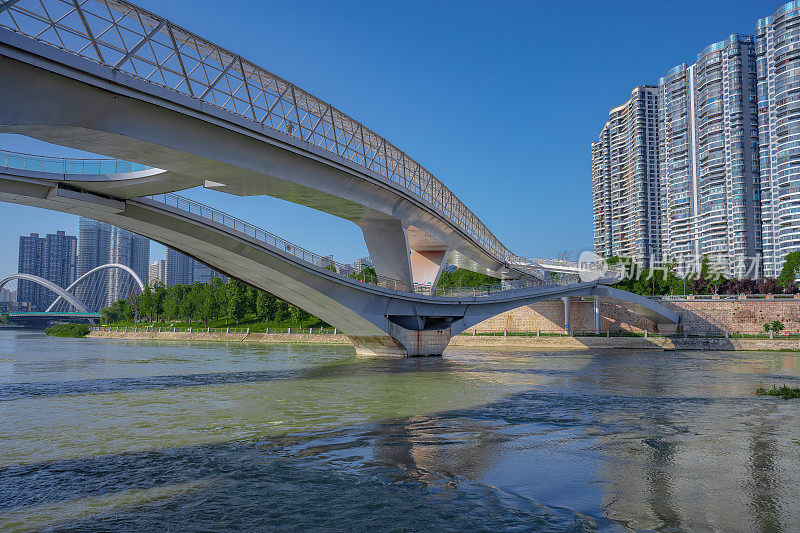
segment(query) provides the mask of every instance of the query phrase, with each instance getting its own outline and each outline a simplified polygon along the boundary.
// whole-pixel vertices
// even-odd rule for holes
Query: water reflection
[[[306,530],[401,529],[536,530],[569,531],[638,529],[653,530],[791,531],[800,521],[800,447],[791,441],[800,437],[799,404],[752,395],[759,382],[800,382],[798,356],[766,353],[590,352],[533,353],[454,350],[444,358],[402,360],[354,358],[346,347],[128,344],[61,341],[57,348],[43,336],[12,336],[0,331],[0,420],[0,528],[21,530],[53,526],[63,530],[220,528]],[[98,345],[90,360],[81,355]]]

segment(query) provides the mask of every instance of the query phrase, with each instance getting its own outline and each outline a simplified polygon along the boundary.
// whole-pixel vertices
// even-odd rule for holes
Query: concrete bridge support
[[[594,309],[595,331],[596,335],[601,333],[601,321],[602,319],[600,303],[600,299],[596,297],[594,300]]]
[[[350,337],[356,350],[356,355],[363,356],[388,355],[406,357],[442,355],[451,339],[451,329],[435,330],[411,330],[395,324],[390,324],[390,337]]]
[[[566,334],[570,334],[571,330],[570,319],[570,299],[571,298],[567,297],[562,298],[564,305],[564,329]]]

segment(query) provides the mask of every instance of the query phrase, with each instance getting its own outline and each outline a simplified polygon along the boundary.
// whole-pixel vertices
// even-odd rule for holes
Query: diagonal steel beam
[[[267,110],[265,117],[260,121],[262,125],[271,114],[276,105],[278,104],[289,89],[291,84],[287,83],[276,99],[273,103]]]
[[[73,4],[84,26],[88,36],[98,57],[98,59],[102,64],[106,64],[106,63],[98,45],[97,41],[93,34],[89,25],[81,8],[78,0],[73,0]]]
[[[325,116],[331,108],[330,104],[329,103],[325,110],[320,116],[318,120],[308,135],[305,140],[308,141],[311,137],[316,131],[317,128],[323,120]]]
[[[113,66],[114,69],[118,69],[135,54],[156,34],[162,29],[165,24],[163,19],[155,28],[144,37],[122,58]]]
[[[189,92],[190,96],[194,97],[194,94],[191,85],[189,77],[187,74],[183,60],[176,40],[171,25],[167,23],[167,30],[173,46],[181,71],[186,83],[188,92]]]
[[[222,71],[215,79],[198,98],[202,101],[213,89],[216,85],[227,73],[234,65],[240,59],[237,55]]]
[[[10,8],[14,5],[20,1],[21,0],[8,0],[2,4],[0,4],[0,13]]]
[[[251,94],[248,84],[247,76],[244,70],[243,63],[240,56],[238,61],[239,65],[239,68],[242,74],[242,78],[245,89],[248,99],[253,120],[257,120],[255,113],[254,103]]]

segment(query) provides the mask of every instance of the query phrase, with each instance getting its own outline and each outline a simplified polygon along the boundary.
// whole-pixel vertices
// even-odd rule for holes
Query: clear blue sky
[[[487,1],[362,2],[298,1],[291,2],[178,0],[139,0],[139,4],[285,77],[360,120],[421,162],[447,185],[515,252],[525,255],[554,255],[561,249],[578,251],[591,248],[591,187],[589,143],[595,139],[611,108],[626,100],[635,84],[656,84],[659,76],[681,62],[692,63],[700,49],[733,33],[754,33],[756,20],[773,12],[783,2],[757,1],[587,2]],[[206,191],[192,191],[189,196],[211,203],[315,251],[348,261],[367,253],[359,230],[351,224],[304,208],[263,197],[244,199]],[[16,271],[18,236],[33,231],[43,234],[61,229],[77,234],[77,217],[2,202],[0,206],[0,276]],[[0,148],[54,155],[70,152],[9,135],[0,135]],[[153,247],[153,259],[164,253],[162,247]]]

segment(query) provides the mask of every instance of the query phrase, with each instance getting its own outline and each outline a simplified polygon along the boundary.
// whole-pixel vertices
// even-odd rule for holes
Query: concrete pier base
[[[356,350],[356,354],[360,356],[395,356],[406,357],[429,356],[441,356],[452,338],[450,328],[442,330],[410,330],[392,323],[391,328],[391,336],[359,337],[350,337]]]

